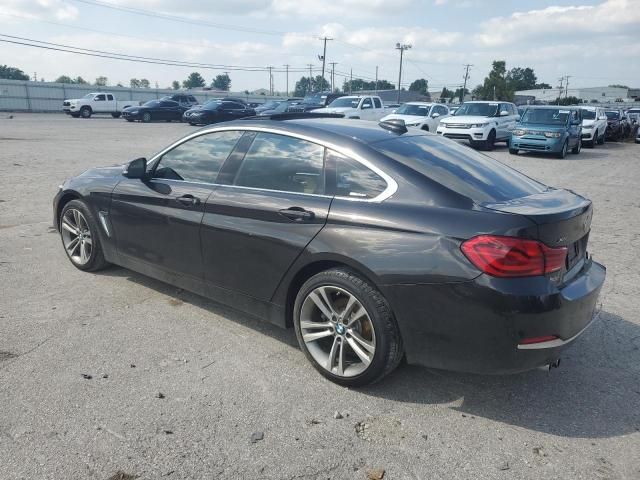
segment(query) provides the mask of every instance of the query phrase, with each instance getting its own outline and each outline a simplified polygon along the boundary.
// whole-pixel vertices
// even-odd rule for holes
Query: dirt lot
[[[559,160],[531,155],[510,156],[502,145],[491,155],[550,185],[566,187],[590,197],[596,205],[589,251],[609,268],[598,321],[565,353],[560,370],[493,377],[457,374],[405,366],[379,384],[359,391],[337,387],[315,372],[296,345],[294,335],[204,299],[117,267],[98,274],[84,274],[71,266],[51,225],[51,201],[59,182],[92,166],[113,164],[151,153],[194,128],[180,124],[131,124],[109,118],[73,119],[58,115],[0,114],[0,327],[0,479],[107,479],[118,472],[146,478],[365,479],[371,469],[384,469],[384,479],[552,478],[640,479],[640,189],[640,144],[610,144]],[[250,441],[253,433],[263,432],[263,440]]]

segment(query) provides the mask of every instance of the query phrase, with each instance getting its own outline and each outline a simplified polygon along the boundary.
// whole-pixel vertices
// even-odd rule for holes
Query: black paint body
[[[438,368],[477,372],[515,372],[546,364],[558,358],[559,349],[520,350],[516,347],[522,338],[551,335],[570,340],[590,323],[606,270],[586,255],[578,267],[546,276],[502,280],[479,272],[459,249],[463,241],[480,234],[506,235],[540,240],[551,246],[570,245],[589,234],[592,212],[591,202],[569,191],[542,187],[539,194],[507,201],[478,202],[434,181],[409,159],[390,158],[381,145],[400,137],[369,122],[331,119],[278,121],[264,120],[237,121],[203,129],[200,133],[225,128],[260,130],[305,136],[329,148],[337,145],[377,166],[397,183],[397,191],[382,201],[358,201],[333,195],[330,188],[325,195],[305,195],[232,186],[235,170],[251,142],[240,142],[223,167],[217,184],[198,184],[162,179],[143,180],[124,178],[121,167],[93,169],[64,183],[54,200],[54,221],[57,228],[62,205],[73,198],[83,198],[98,218],[100,212],[108,225],[98,230],[107,260],[216,300],[285,327],[291,324],[293,302],[299,286],[314,273],[337,265],[350,268],[376,286],[389,302],[401,331],[408,361]],[[480,155],[454,142],[412,129],[403,136],[420,137],[433,155]],[[297,207],[314,212],[314,218],[299,222],[280,215],[279,210]],[[199,202],[186,206],[177,200],[184,195],[193,195]],[[473,182],[473,171],[460,172],[461,181]]]

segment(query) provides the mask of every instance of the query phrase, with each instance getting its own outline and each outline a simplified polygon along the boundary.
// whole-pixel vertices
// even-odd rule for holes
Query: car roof
[[[410,102],[406,102],[406,104],[413,105],[422,105],[429,106],[435,104],[435,102],[425,102],[417,101],[414,101]]]
[[[496,100],[494,101],[479,101],[473,100],[475,101],[466,101],[462,104],[473,103],[493,104],[500,103],[512,103],[512,102]]]
[[[306,118],[286,120],[253,119],[239,120],[217,125],[222,126],[241,126],[245,128],[267,128],[280,131],[284,134],[289,133],[316,137],[319,141],[336,142],[336,137],[340,137],[340,141],[346,143],[357,143],[366,145],[376,142],[398,137],[398,134],[390,130],[382,128],[377,122],[363,120],[332,118]],[[429,135],[426,132],[416,129],[409,134],[405,133],[403,136]]]

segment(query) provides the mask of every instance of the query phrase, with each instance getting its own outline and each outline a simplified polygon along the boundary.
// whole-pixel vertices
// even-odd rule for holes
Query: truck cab
[[[386,110],[379,96],[344,96],[334,100],[325,108],[314,110],[314,113],[329,113],[342,114],[345,118],[378,121],[386,114]]]

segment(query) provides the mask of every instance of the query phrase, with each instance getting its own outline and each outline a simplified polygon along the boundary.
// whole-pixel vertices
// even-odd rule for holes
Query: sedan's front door
[[[203,275],[200,236],[200,227],[206,202],[213,189],[219,169],[241,136],[241,132],[232,131],[200,135],[184,142],[163,154],[157,161],[150,166],[149,179],[142,180],[124,178],[116,187],[113,193],[109,218],[113,227],[119,254],[133,261],[147,263],[151,268],[186,275],[202,281]]]
[[[262,301],[270,300],[279,282],[293,262],[325,224],[332,198],[324,195],[324,147],[307,141],[283,135],[267,133],[258,133],[241,164],[236,167],[226,186],[218,186],[206,203],[202,229],[202,238],[205,278],[210,286],[238,292]],[[228,163],[233,163],[233,156]]]

